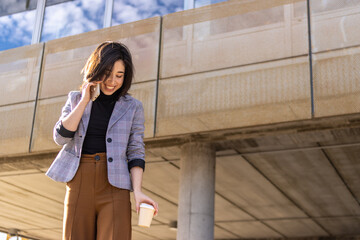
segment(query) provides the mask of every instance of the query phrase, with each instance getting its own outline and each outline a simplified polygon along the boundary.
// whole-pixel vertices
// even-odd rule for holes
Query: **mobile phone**
[[[91,86],[90,89],[90,97],[92,101],[95,101],[100,94],[100,85],[99,83],[94,86]]]

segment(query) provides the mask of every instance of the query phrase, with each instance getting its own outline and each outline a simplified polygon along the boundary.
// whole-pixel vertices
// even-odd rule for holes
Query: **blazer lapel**
[[[82,127],[82,135],[84,135],[86,131],[87,127],[88,126],[91,112],[92,104],[93,102],[90,100],[86,107],[82,117],[81,119]]]
[[[124,116],[124,115],[130,108],[133,103],[133,102],[128,100],[130,100],[130,97],[127,95],[123,96],[121,96],[117,102],[116,102],[111,116],[109,122],[108,126],[108,130],[119,120]]]

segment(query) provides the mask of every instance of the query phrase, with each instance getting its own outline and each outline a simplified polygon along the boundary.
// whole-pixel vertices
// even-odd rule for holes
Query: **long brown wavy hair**
[[[130,88],[134,74],[134,67],[132,61],[132,57],[130,52],[128,48],[123,44],[119,42],[111,41],[107,41],[100,44],[92,53],[88,59],[84,67],[81,72],[84,74],[83,83],[80,88],[80,91],[87,82],[98,81],[102,79],[107,79],[108,75],[108,72],[112,72],[112,69],[115,62],[119,60],[122,60],[125,66],[125,70],[124,79],[123,83],[120,89],[119,97],[128,94],[128,91]]]

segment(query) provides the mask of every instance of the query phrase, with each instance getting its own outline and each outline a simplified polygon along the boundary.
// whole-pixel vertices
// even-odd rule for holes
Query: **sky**
[[[60,4],[51,5],[46,7],[44,17],[44,22],[41,37],[41,42],[95,30],[102,28],[106,1],[102,0],[70,0]],[[184,0],[114,0],[114,8],[112,20],[112,26],[149,18],[156,16],[162,16],[171,13],[183,10],[184,4]],[[0,51],[31,44],[32,36],[35,20],[35,10],[31,10],[0,17]],[[10,12],[14,4],[14,0],[2,0],[2,12]],[[208,4],[220,2],[226,0],[195,0],[195,7],[199,7]]]
[[[90,31],[102,28],[105,8],[105,0],[72,0],[64,3],[46,7],[41,41],[47,41],[58,38]],[[183,10],[184,0],[114,0],[114,8],[112,26],[166,14]],[[30,44],[35,20],[35,10],[28,11],[0,17],[0,51],[21,46]]]
[[[77,34],[102,28],[105,8],[105,0],[70,0],[63,3],[46,7],[44,19],[43,31],[41,41],[45,42],[50,40],[67,36]],[[175,12],[183,10],[184,0],[114,0],[114,9],[112,25],[116,25],[130,22]],[[30,44],[35,20],[35,10],[34,10],[9,15],[0,17],[0,51],[21,46]],[[320,0],[312,2],[312,8],[314,12],[327,11],[337,9],[340,7],[346,7],[359,6],[360,0],[344,0],[340,6],[337,0]],[[24,0],[1,0],[0,10],[3,12],[11,11],[14,5],[14,1],[19,2],[24,2]],[[195,7],[200,7],[212,3],[222,2],[226,0],[195,0]]]
[[[18,13],[8,16],[0,17],[0,51],[6,49],[17,47],[24,45],[31,44],[31,38],[34,24],[28,24],[34,22],[35,16],[35,11],[29,11],[27,12]]]

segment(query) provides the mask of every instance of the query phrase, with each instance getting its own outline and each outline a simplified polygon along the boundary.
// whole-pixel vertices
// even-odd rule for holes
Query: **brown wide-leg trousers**
[[[79,168],[75,176],[66,186],[66,194],[64,204],[63,235],[63,240],[131,240],[131,211],[130,194],[129,190],[116,188],[108,183],[106,153],[98,153],[96,154],[83,154],[81,158]]]

